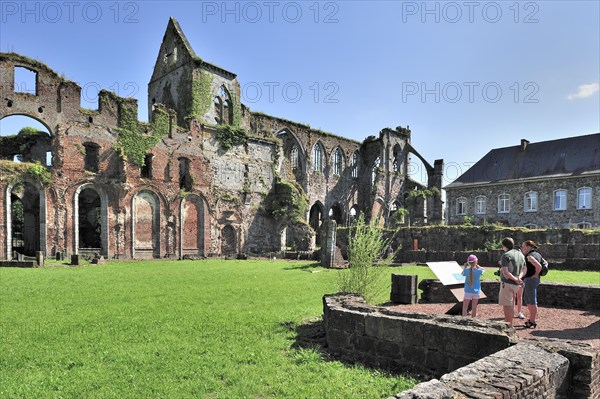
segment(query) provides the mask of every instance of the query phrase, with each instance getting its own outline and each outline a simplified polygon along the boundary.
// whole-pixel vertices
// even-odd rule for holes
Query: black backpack
[[[540,263],[542,267],[540,274],[540,276],[546,276],[549,270],[548,266],[549,266],[548,262],[540,255],[541,261]]]

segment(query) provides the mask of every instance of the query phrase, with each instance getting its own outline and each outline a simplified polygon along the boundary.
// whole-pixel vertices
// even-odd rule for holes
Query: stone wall
[[[396,254],[394,263],[422,263],[440,261],[455,261],[461,264],[465,262],[469,254],[476,254],[481,266],[496,266],[501,255],[500,242],[504,237],[512,237],[518,243],[530,238],[540,245],[539,251],[550,263],[550,268],[573,270],[600,270],[600,233],[596,231],[590,232],[580,230],[556,229],[533,230],[518,228],[499,229],[485,226],[429,226],[425,227],[402,227],[395,231],[386,232],[387,237],[391,237],[393,248],[401,248]],[[349,229],[345,228],[338,228],[337,243],[346,257],[347,251]],[[413,251],[416,242],[418,249]]]
[[[404,370],[427,375],[439,376],[506,348],[516,342],[514,331],[510,329],[503,323],[467,318],[458,319],[451,316],[437,316],[415,313],[393,311],[369,306],[359,297],[351,295],[324,296],[324,321],[328,350],[334,354],[353,362],[362,362],[376,366],[394,370]]]
[[[417,385],[411,390],[397,394],[394,398],[411,399],[433,399],[470,397],[485,398],[583,398],[600,399],[600,352],[588,345],[549,339],[541,339],[518,341],[513,329],[508,327],[505,323],[467,318],[390,311],[384,308],[369,306],[360,297],[350,294],[337,294],[324,296],[324,324],[328,349],[335,355],[352,362],[359,362],[401,372],[411,371],[439,378]]]
[[[588,285],[561,283],[545,282],[543,277],[537,292],[538,303],[544,306],[556,308],[571,309],[589,309],[600,310],[600,286],[596,285]],[[428,303],[455,303],[456,299],[450,291],[449,287],[436,280],[426,279],[419,283],[418,288],[422,290],[421,302]],[[493,303],[498,301],[499,285],[499,281],[481,281],[481,288],[487,297],[479,301],[482,303]]]

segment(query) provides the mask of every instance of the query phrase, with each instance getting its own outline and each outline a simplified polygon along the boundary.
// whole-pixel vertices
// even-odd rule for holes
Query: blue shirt
[[[464,292],[474,294],[479,293],[481,288],[481,276],[484,272],[484,269],[478,268],[480,269],[473,269],[474,272],[473,277],[473,285],[471,288],[470,283],[469,285],[471,269],[468,267],[464,269],[463,274],[465,275],[465,279]]]

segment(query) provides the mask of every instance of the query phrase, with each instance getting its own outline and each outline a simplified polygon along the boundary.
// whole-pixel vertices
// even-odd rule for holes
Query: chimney
[[[521,151],[525,151],[527,147],[530,142],[529,141],[525,139],[521,139]]]

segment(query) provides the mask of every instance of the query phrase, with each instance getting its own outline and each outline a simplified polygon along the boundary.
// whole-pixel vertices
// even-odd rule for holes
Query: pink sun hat
[[[468,259],[468,263],[475,263],[479,260],[478,259],[475,255],[471,254],[472,255],[469,255]]]

